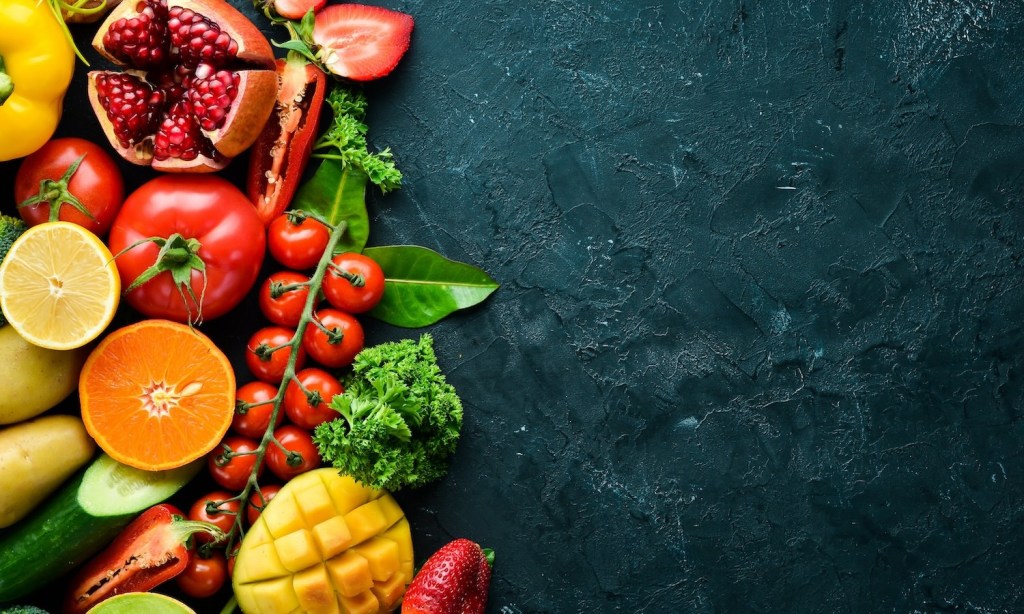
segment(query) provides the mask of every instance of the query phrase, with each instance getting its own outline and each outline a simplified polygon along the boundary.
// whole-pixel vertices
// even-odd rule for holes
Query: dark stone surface
[[[386,3],[417,18],[413,47],[394,76],[370,86],[372,142],[393,148],[407,185],[395,195],[371,197],[374,244],[415,243],[485,268],[504,285],[486,305],[433,327],[440,359],[467,405],[465,433],[446,481],[398,497],[412,520],[419,560],[454,536],[470,537],[498,551],[488,612],[1011,612],[1024,601],[1021,579],[1024,368],[1022,354],[1024,190],[1024,8],[1010,0],[606,2],[577,0],[407,0]],[[80,71],[61,132],[96,136],[95,122],[84,100]],[[224,344],[238,349],[259,320],[252,306],[231,322],[206,327]],[[413,334],[370,324],[371,342]],[[9,187],[12,165],[0,166],[0,184]]]

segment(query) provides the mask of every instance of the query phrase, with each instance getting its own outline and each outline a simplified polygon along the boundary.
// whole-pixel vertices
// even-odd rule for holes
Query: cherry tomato
[[[302,217],[285,213],[272,220],[267,230],[267,239],[270,252],[274,259],[287,268],[298,270],[314,268],[319,262],[327,246],[330,236],[330,231],[325,225],[310,217]]]
[[[282,480],[287,481],[298,475],[316,468],[320,466],[320,459],[318,451],[309,433],[293,425],[285,425],[275,430],[275,436],[284,448],[299,455],[298,457],[292,457],[295,464],[289,463],[289,455],[283,451],[281,447],[271,442],[267,448],[266,459],[267,464],[273,474]]]
[[[264,258],[266,239],[263,225],[249,200],[229,182],[218,177],[194,174],[161,175],[144,184],[128,197],[114,221],[108,244],[113,254],[125,289],[156,262],[161,247],[153,242],[136,243],[149,238],[175,239],[178,251],[164,256],[165,264],[180,260],[182,248],[193,249],[205,265],[205,273],[184,263],[182,274],[189,282],[177,287],[170,271],[164,271],[125,294],[125,299],[131,306],[149,317],[170,319],[181,322],[194,321],[201,316],[207,320],[223,315],[233,308],[245,297],[256,281]]]
[[[308,285],[281,292],[280,288],[290,286],[302,284],[309,281],[309,277],[292,271],[282,271],[271,274],[261,287],[258,299],[260,308],[265,317],[275,324],[288,327],[294,327],[298,325],[309,294]]]
[[[228,577],[228,564],[223,553],[215,550],[208,558],[203,558],[197,554],[193,554],[184,570],[176,578],[176,583],[183,593],[194,598],[206,598],[215,595],[224,585]]]
[[[240,509],[240,502],[236,500],[227,501],[235,496],[226,491],[217,490],[197,499],[188,512],[188,519],[207,522],[216,526],[226,533],[231,530]],[[212,536],[207,533],[195,533],[196,541],[200,543],[207,543],[212,541]],[[209,509],[214,505],[208,506],[208,502],[225,502],[215,506],[217,511]]]
[[[265,507],[277,494],[281,490],[281,485],[275,484],[270,484],[266,485],[261,485],[260,489],[262,496],[258,493],[254,491],[250,496],[247,511],[247,519],[251,527],[255,523]]]
[[[236,396],[237,403],[249,404],[244,409],[236,405],[236,412],[232,422],[232,429],[241,436],[257,439],[261,439],[270,424],[270,417],[273,411],[273,398],[278,394],[278,389],[270,384],[262,381],[249,382],[237,389]],[[275,427],[280,425],[284,418],[284,412],[279,412],[275,422]]]
[[[336,368],[351,365],[355,357],[364,347],[364,332],[361,325],[354,316],[334,309],[327,308],[317,311],[314,315],[314,320],[308,324],[302,342],[303,347],[312,359],[325,366]],[[318,320],[326,330],[317,325]]]
[[[344,388],[338,379],[326,371],[316,368],[307,368],[297,373],[295,378],[287,386],[283,403],[285,411],[291,421],[296,425],[310,431],[320,424],[337,418],[340,414],[329,406],[334,396],[344,392]]]
[[[15,179],[14,192],[21,216],[31,227],[50,220],[52,206],[57,204],[56,219],[77,223],[101,237],[106,234],[124,200],[124,181],[118,165],[103,147],[81,138],[57,138],[49,141],[34,153],[25,158],[18,170]],[[72,169],[77,160],[78,166]]]
[[[332,265],[325,274],[322,286],[325,297],[332,306],[347,313],[354,314],[363,313],[370,310],[379,303],[385,290],[385,278],[382,269],[375,261],[364,255],[355,253],[341,253],[332,258]]]
[[[277,326],[271,326],[259,330],[251,336],[247,346],[246,359],[247,366],[255,377],[269,383],[280,383],[287,365],[290,356],[291,348],[286,346],[295,334],[295,330]],[[300,369],[305,363],[305,351],[300,344],[295,366],[296,370]]]
[[[246,454],[239,456],[234,456],[226,460],[222,456],[226,451],[223,446],[226,446],[233,452],[251,452],[258,448],[257,442],[252,439],[229,435],[216,447],[208,454],[208,468],[212,477],[220,486],[231,491],[242,491],[256,463],[256,456],[252,454]],[[264,466],[260,465],[258,474],[262,472]]]

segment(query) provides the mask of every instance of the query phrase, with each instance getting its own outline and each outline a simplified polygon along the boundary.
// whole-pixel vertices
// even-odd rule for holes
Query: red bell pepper
[[[319,121],[326,90],[326,77],[323,71],[296,54],[289,54],[288,59],[277,59],[278,93],[273,113],[251,150],[247,181],[247,195],[256,207],[261,219],[266,225],[285,210],[292,200],[316,139]]]
[[[224,537],[223,531],[209,523],[187,520],[185,514],[172,505],[160,504],[148,509],[126,527],[114,542],[76,574],[69,584],[71,588],[65,599],[63,609],[66,614],[82,614],[103,600],[123,593],[148,591],[180,574],[187,565],[191,554],[189,548],[191,535],[201,532],[210,533],[217,540]]]

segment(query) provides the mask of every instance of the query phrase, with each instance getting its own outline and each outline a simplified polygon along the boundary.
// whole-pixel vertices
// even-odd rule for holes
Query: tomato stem
[[[73,162],[58,180],[45,179],[40,182],[39,192],[35,195],[18,204],[18,208],[27,207],[46,203],[50,206],[48,222],[59,221],[60,210],[63,205],[69,205],[76,210],[91,220],[95,220],[94,216],[82,202],[70,192],[69,185],[87,154],[83,154]]]
[[[360,274],[356,273],[352,273],[336,265],[332,262],[330,266],[331,274],[337,277],[340,277],[350,282],[353,287],[360,288],[365,286],[365,278]]]
[[[283,450],[290,453],[274,436],[275,424],[281,411],[286,388],[296,376],[296,366],[303,337],[309,323],[314,320],[313,315],[319,296],[321,287],[336,246],[340,241],[347,228],[347,223],[343,221],[333,226],[328,241],[317,267],[307,283],[310,289],[294,334],[289,342],[283,346],[291,348],[277,394],[273,399],[273,406],[266,431],[255,449],[248,453],[256,456],[256,461],[245,485],[237,497],[238,501],[247,502],[252,491],[260,492],[257,482],[259,468],[262,466],[268,447],[272,443],[279,446]],[[233,553],[238,542],[244,534],[243,515],[236,515],[235,521],[229,530],[225,553]]]
[[[299,289],[310,286],[308,282],[285,284],[279,281],[272,281],[269,290],[271,298],[276,299],[290,291]]]

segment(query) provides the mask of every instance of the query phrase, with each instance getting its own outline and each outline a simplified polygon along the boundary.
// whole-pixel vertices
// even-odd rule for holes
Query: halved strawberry
[[[378,7],[355,4],[337,4],[326,7],[316,14],[312,39],[320,48],[317,56],[329,70],[336,75],[358,81],[368,81],[385,76],[393,70],[409,47],[414,22],[410,15]]]
[[[271,4],[276,12],[283,17],[294,20],[301,20],[309,10],[317,12],[325,6],[327,0],[272,0]]]

